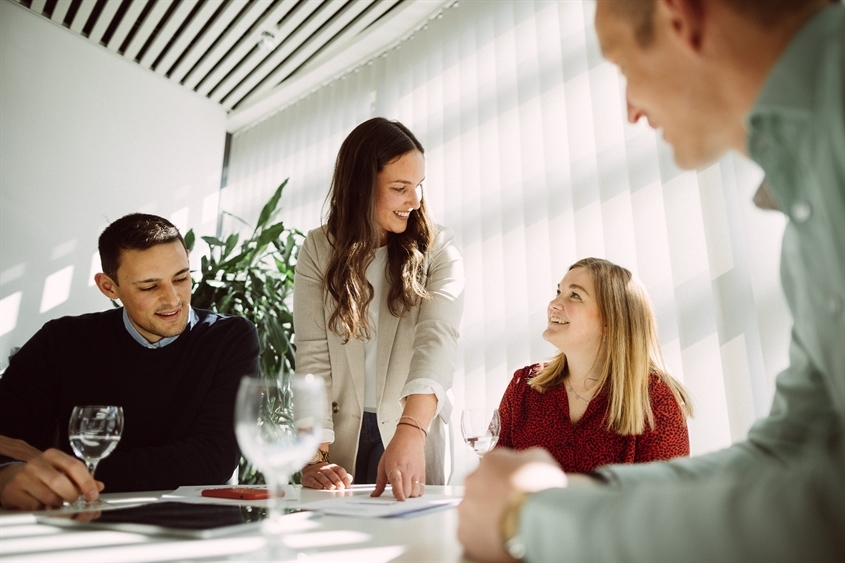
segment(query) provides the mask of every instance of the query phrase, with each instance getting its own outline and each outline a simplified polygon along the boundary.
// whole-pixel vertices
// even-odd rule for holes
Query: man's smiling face
[[[163,338],[177,336],[183,332],[187,324],[191,293],[191,282],[187,252],[180,241],[157,245],[145,250],[123,250],[121,254],[116,283],[108,285],[113,295],[106,294],[121,301],[132,323],[142,336],[151,342],[157,342]]]

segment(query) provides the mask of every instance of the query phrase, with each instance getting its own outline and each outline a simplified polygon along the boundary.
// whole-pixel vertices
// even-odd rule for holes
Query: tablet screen
[[[93,512],[81,512],[66,514],[55,514],[39,517],[38,520],[46,524],[63,526],[107,529],[146,534],[206,538],[242,531],[256,526],[267,517],[267,509],[248,505],[239,506],[169,502],[156,502],[134,507],[106,510],[99,513]],[[300,511],[296,509],[285,509],[284,514]]]

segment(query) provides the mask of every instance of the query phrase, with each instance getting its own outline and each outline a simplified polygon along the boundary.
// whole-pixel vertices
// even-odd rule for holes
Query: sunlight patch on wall
[[[69,297],[74,266],[70,265],[48,276],[45,281],[39,313],[43,313],[67,301]]]
[[[219,206],[220,191],[216,191],[206,196],[203,200],[201,223],[204,225],[214,221],[216,222]]]
[[[12,331],[16,327],[20,306],[22,296],[22,292],[18,291],[0,300],[0,336],[7,334]]]
[[[187,232],[188,227],[189,211],[189,207],[185,207],[176,211],[170,215],[169,219],[183,235]]]
[[[100,252],[96,251],[92,255],[89,273],[87,281],[87,286],[91,287],[95,286],[95,275],[101,271],[101,263],[99,253]]]
[[[65,256],[72,253],[76,249],[77,243],[77,239],[73,239],[63,243],[54,247],[51,253],[51,259],[54,260]]]
[[[26,263],[20,263],[3,271],[0,275],[0,286],[20,278],[25,274],[26,268]]]

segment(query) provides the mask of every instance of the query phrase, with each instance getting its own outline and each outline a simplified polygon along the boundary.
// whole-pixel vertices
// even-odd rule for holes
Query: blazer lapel
[[[365,368],[365,347],[363,341],[356,339],[350,339],[343,347],[346,353],[349,370],[353,381],[355,390],[359,405],[364,406]]]
[[[376,398],[380,406],[383,393],[390,359],[395,337],[400,319],[391,314],[387,302],[387,288],[385,288],[384,297],[380,306],[378,332],[377,339],[377,362],[376,385]]]

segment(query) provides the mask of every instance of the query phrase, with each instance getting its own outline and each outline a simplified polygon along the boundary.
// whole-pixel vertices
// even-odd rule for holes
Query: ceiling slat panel
[[[162,60],[156,66],[155,72],[164,75],[168,71],[188,47],[209,19],[216,11],[219,7],[219,1],[206,1],[200,8],[164,56]]]
[[[142,67],[150,68],[168,44],[190,14],[197,4],[198,0],[183,0],[181,2],[155,38],[152,44],[144,54],[139,63]]]
[[[129,59],[134,60],[139,52],[147,42],[162,18],[166,13],[173,1],[174,0],[154,0],[155,4],[148,14],[141,26],[137,31],[130,42],[123,55]]]
[[[255,49],[260,31],[257,32],[243,41],[228,60],[229,65],[222,65],[217,74],[222,81],[204,94],[214,101],[219,102],[242,80],[268,57],[274,57],[279,50],[269,51],[262,49]],[[322,1],[314,1],[298,5],[296,11],[284,22],[280,28],[270,25],[266,28],[274,33],[278,41],[295,41],[291,34],[313,14],[320,16],[319,12],[332,4],[340,8],[344,2],[338,0],[333,3]],[[274,24],[278,19],[268,19],[267,24]],[[225,72],[231,71],[227,76]],[[266,29],[262,26],[261,30]]]
[[[81,33],[96,4],[96,0],[82,0],[82,1],[75,15],[70,27],[71,30],[77,33]]]
[[[250,98],[257,98],[264,92],[270,90],[306,61],[321,48],[335,40],[336,36],[340,32],[372,4],[373,0],[356,0],[347,5],[329,25],[319,30],[319,25],[315,26],[315,31],[304,30],[305,40],[297,52],[285,60],[288,54],[280,55],[277,61],[265,60],[260,71],[250,76],[235,88],[222,102],[227,109],[231,109],[248,94]]]
[[[196,90],[207,97],[228,74],[232,69],[239,68],[243,64],[250,64],[253,60],[253,55],[248,62],[243,60],[254,48],[261,30],[269,28],[275,29],[275,24],[297,3],[292,0],[285,0],[274,8],[271,12],[256,22],[257,26],[252,32],[241,36],[239,41],[213,71],[203,81]],[[299,14],[309,14],[320,6],[321,1],[314,0],[300,5],[288,21],[293,20],[302,21]],[[257,60],[249,68],[253,68],[270,53],[266,51],[256,50],[253,54]]]
[[[332,42],[330,46],[313,59],[306,64],[303,68],[298,70],[297,74],[304,72],[330,59],[333,59],[343,52],[347,50],[351,43],[359,40],[358,35],[366,29],[394,6],[404,1],[402,0],[378,0],[378,4],[346,30]],[[403,10],[400,6],[399,11]],[[250,99],[254,98],[251,94]],[[410,6],[410,2],[406,5]]]
[[[99,43],[112,21],[116,13],[120,6],[121,2],[107,2],[100,13],[94,26],[89,35],[89,39],[94,42]]]
[[[224,32],[231,22],[243,8],[243,4],[238,0],[228,0],[228,4],[202,36],[190,49],[170,75],[170,79],[175,81],[180,82],[206,52],[218,37]]]
[[[240,38],[243,33],[250,27],[271,4],[273,0],[259,0],[250,6],[247,12],[242,15],[231,28],[227,30],[215,46],[189,74],[185,80],[184,86],[193,89]]]
[[[123,43],[146,5],[148,0],[133,0],[129,6],[113,35],[109,40],[107,47],[111,50],[117,52],[120,47]]]
[[[30,7],[31,10],[39,14],[42,14],[45,6],[46,6],[46,0],[32,0]]]
[[[58,0],[55,6],[52,14],[51,19],[55,22],[62,24],[64,20],[70,6],[73,0]]]

